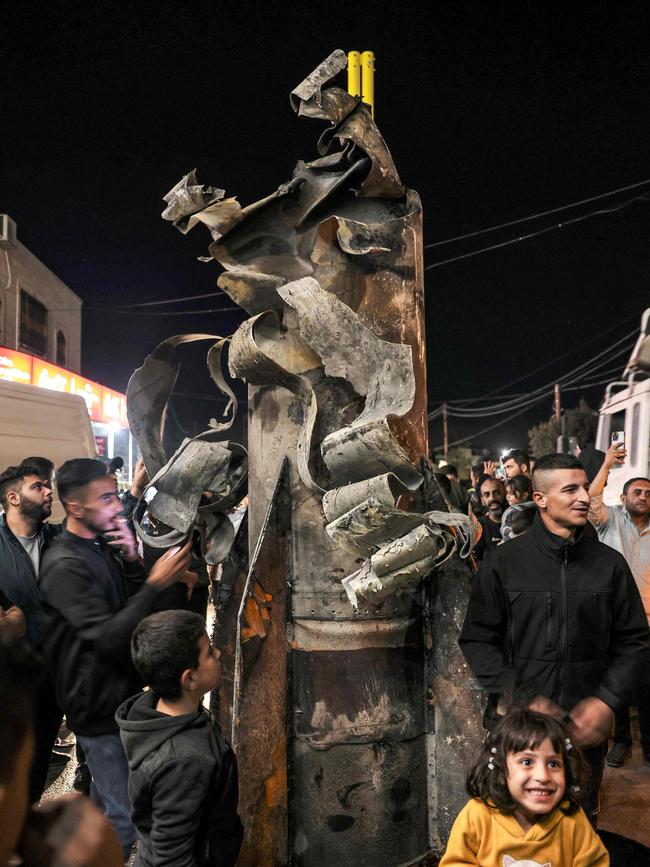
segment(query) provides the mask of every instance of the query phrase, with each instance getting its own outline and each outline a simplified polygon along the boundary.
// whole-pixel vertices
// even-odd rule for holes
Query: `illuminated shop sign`
[[[42,388],[78,395],[82,397],[86,403],[90,419],[98,422],[118,424],[123,427],[128,427],[126,412],[126,396],[61,367],[25,353],[0,347],[0,380],[29,384]]]
[[[32,380],[32,356],[25,353],[0,347],[0,380],[15,382],[19,382],[25,384],[31,384]]]

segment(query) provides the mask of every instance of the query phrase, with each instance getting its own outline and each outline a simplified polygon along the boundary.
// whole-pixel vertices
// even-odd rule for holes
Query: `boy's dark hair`
[[[451,464],[447,464],[440,468],[441,473],[447,476],[453,475],[458,476],[458,471],[456,466]]]
[[[584,467],[574,455],[561,453],[552,453],[543,456],[537,459],[532,476],[532,483],[533,491],[538,491],[542,489],[539,484],[543,484],[542,479],[542,474],[558,470],[573,469],[577,469],[585,472]]]
[[[507,491],[510,487],[512,493],[516,494],[519,500],[521,494],[529,494],[529,500],[532,496],[532,487],[530,478],[521,474],[515,476],[510,479],[506,480],[505,485]]]
[[[62,503],[68,502],[76,496],[78,491],[95,480],[107,476],[107,467],[101,460],[89,458],[79,458],[66,461],[57,471],[57,488],[59,497]]]
[[[24,739],[34,723],[34,694],[43,674],[43,663],[26,639],[18,639],[0,634],[0,695],[2,696],[3,708],[0,714],[0,753],[3,757],[0,767],[0,785],[10,783],[14,772],[15,760]]]
[[[140,622],[133,634],[131,642],[131,654],[135,667],[147,685],[160,697],[166,699],[179,699],[182,693],[180,678],[185,670],[198,668],[199,661],[199,641],[206,633],[205,622],[198,614],[183,610],[168,610],[150,615]]]
[[[530,469],[530,458],[528,454],[522,450],[514,448],[510,450],[503,458],[504,462],[510,459],[512,459],[520,466],[524,464]]]
[[[51,478],[54,473],[54,464],[50,459],[39,456],[31,456],[21,460],[21,466],[26,465],[37,469],[41,478]]]
[[[625,482],[622,491],[623,495],[627,495],[630,486],[636,482],[642,481],[650,484],[650,479],[643,477],[633,477]]]
[[[23,463],[18,466],[8,466],[0,475],[0,503],[6,512],[8,508],[7,494],[11,491],[18,491],[22,488],[23,481],[26,476],[33,475],[40,477],[40,473],[37,467]]]
[[[507,714],[487,736],[480,756],[469,772],[466,781],[466,789],[471,796],[480,799],[489,807],[506,814],[513,814],[518,806],[512,798],[507,785],[507,755],[530,749],[537,749],[547,737],[557,754],[561,757],[565,773],[565,790],[559,807],[567,816],[580,809],[580,801],[586,793],[586,784],[589,774],[589,768],[578,747],[567,745],[567,731],[562,723],[546,715],[527,710],[516,710]],[[489,769],[488,762],[493,765],[493,769]]]

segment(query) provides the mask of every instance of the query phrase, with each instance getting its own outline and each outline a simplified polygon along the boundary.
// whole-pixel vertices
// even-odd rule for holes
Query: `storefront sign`
[[[124,428],[129,427],[126,412],[126,396],[63,368],[26,353],[0,347],[0,380],[30,384],[38,387],[77,395],[82,397],[86,403],[91,421],[117,424]]]
[[[32,356],[25,353],[0,347],[0,380],[30,384],[32,383]]]

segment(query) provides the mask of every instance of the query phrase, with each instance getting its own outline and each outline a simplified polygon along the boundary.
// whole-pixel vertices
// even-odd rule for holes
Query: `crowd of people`
[[[192,599],[198,580],[190,542],[155,557],[142,558],[128,518],[146,483],[146,471],[139,465],[130,491],[121,499],[104,462],[87,458],[67,461],[56,471],[56,488],[66,516],[62,525],[50,522],[55,469],[46,458],[30,457],[0,473],[0,690],[6,712],[0,715],[0,741],[11,760],[0,767],[0,866],[18,851],[25,865],[65,864],[114,865],[128,860],[137,836],[137,865],[234,865],[244,833],[237,812],[237,759],[201,699],[220,682],[220,659],[205,629],[205,595]],[[470,486],[462,485],[455,467],[446,464],[437,477],[451,509],[474,512],[480,529],[473,555],[478,566],[458,642],[477,681],[486,694],[485,745],[467,777],[468,804],[457,817],[442,864],[514,865],[519,863],[605,865],[610,859],[596,831],[603,763],[619,768],[631,754],[630,705],[638,706],[644,764],[650,768],[650,691],[647,660],[650,613],[650,479],[628,478],[618,506],[605,506],[602,494],[613,466],[625,467],[625,448],[613,446],[589,472],[574,455],[552,454],[534,460],[521,450],[471,468]],[[45,787],[51,754],[63,717],[76,737],[79,769],[87,768],[89,796],[66,797],[36,807]]]
[[[197,584],[190,541],[151,558],[146,569],[128,518],[146,483],[146,471],[139,465],[130,491],[120,500],[115,475],[101,460],[84,458],[67,461],[56,472],[56,489],[66,516],[62,525],[49,522],[53,503],[54,467],[46,458],[30,457],[0,473],[0,690],[7,713],[0,714],[0,739],[6,756],[16,757],[0,769],[0,864],[7,865],[16,850],[25,865],[115,865],[127,862],[138,835],[137,863],[142,867],[161,865],[235,864],[243,832],[237,812],[238,789],[236,759],[214,719],[202,706],[203,695],[218,686],[221,671],[218,653],[206,633],[204,594],[193,594]],[[83,793],[35,807],[44,790],[53,747],[64,716],[77,741],[79,768],[87,767],[89,799]],[[193,610],[198,596],[203,602],[201,614]]]

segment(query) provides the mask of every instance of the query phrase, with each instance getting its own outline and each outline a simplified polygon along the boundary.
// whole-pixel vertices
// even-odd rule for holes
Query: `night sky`
[[[0,150],[0,210],[16,219],[19,238],[85,301],[82,372],[105,384],[124,391],[130,373],[163,337],[189,330],[230,334],[246,316],[224,296],[147,310],[147,316],[119,310],[121,305],[215,291],[220,266],[196,261],[207,252],[210,236],[200,225],[185,237],[160,218],[163,195],[188,171],[197,167],[199,181],[221,187],[247,205],[288,180],[297,159],[314,159],[322,122],[296,118],[289,105],[289,92],[335,48],[376,51],[377,120],[405,183],[421,193],[427,244],[549,209],[650,178],[650,22],[642,4],[571,4],[472,2],[395,4],[395,12],[378,5],[356,3],[162,2],[50,5],[44,12],[31,3],[14,4],[2,23],[2,144]],[[480,396],[570,351],[575,352],[509,390],[528,391],[580,364],[637,325],[640,312],[650,304],[650,200],[539,237],[430,270],[426,277],[429,394],[433,402]],[[576,210],[425,251],[427,266],[649,192],[650,185]],[[551,400],[478,440],[490,446],[524,444],[527,425],[551,415]],[[214,395],[201,363],[207,346],[188,352],[180,392]],[[200,429],[220,404],[180,397],[175,406],[188,428],[192,411]],[[498,420],[490,419],[450,424],[452,441]],[[234,312],[174,316],[150,314],[224,307]],[[582,350],[576,347],[618,322],[620,326]],[[585,392],[593,407],[599,402],[602,386]],[[432,431],[432,446],[441,440],[438,424]]]

